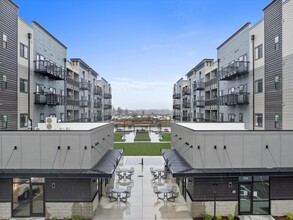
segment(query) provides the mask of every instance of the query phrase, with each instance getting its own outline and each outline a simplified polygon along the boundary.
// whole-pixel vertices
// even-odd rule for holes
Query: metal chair
[[[162,199],[163,201],[163,198],[162,198],[158,195],[163,193],[162,192],[158,190],[158,186],[154,186],[153,188],[153,192],[157,195],[158,199]]]
[[[154,171],[153,166],[152,168],[151,166],[150,171],[153,176],[153,180],[154,180],[159,178],[159,174],[158,176],[157,172]]]
[[[113,202],[117,200],[117,197],[115,197],[113,191],[112,193],[113,186],[107,185],[106,190],[106,198],[107,196],[110,200],[110,202]]]
[[[134,173],[134,167],[131,167],[127,175],[126,176],[127,179],[131,179],[131,178]]]
[[[130,198],[131,194],[131,186],[127,186],[127,188],[124,192],[125,195],[120,198],[121,201],[125,203],[126,203],[128,198]]]
[[[170,194],[170,197],[167,197],[167,200],[171,202],[174,202],[177,197],[179,196],[179,192],[177,190],[177,186],[172,186],[172,191],[168,194]]]

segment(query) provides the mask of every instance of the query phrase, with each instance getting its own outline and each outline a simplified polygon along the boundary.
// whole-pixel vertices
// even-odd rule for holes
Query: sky
[[[19,7],[19,16],[30,24],[34,19],[64,44],[67,48],[67,58],[79,58],[83,60],[111,84],[112,88],[112,103],[115,108],[140,109],[172,109],[172,88],[175,83],[204,58],[211,58],[216,59],[216,48],[248,21],[253,25],[263,18],[263,8],[271,2],[271,0],[13,0]]]

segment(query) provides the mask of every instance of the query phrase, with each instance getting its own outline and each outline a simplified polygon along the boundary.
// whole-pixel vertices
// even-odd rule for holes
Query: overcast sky
[[[172,88],[174,83],[184,75],[204,58],[216,58],[216,48],[243,25],[249,21],[253,25],[263,17],[263,8],[272,0],[13,0],[19,7],[19,16],[29,23],[34,19],[43,26],[52,34],[68,47],[67,58],[78,57],[82,59],[102,76],[112,84],[113,106],[131,109],[172,109]]]

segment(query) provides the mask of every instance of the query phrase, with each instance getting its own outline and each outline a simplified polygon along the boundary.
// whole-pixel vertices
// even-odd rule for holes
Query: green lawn
[[[115,132],[114,135],[114,142],[125,142],[125,139],[122,139],[124,133],[122,132]]]
[[[115,149],[119,149],[123,148],[124,150],[123,156],[160,156],[162,155],[160,151],[161,148],[168,149],[172,148],[171,147],[170,143],[115,143],[114,146]]]
[[[162,139],[161,137],[160,141],[171,141],[171,133],[167,132],[169,133],[162,133]]]
[[[136,139],[150,139],[149,134],[147,133],[141,133],[137,132],[135,138]]]

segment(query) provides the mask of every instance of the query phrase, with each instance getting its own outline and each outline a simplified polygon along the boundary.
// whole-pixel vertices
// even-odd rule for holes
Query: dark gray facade
[[[282,0],[275,0],[264,9],[264,44],[265,66],[265,78],[264,82],[265,92],[265,130],[282,130]]]
[[[0,130],[16,130],[17,128],[17,67],[18,31],[18,7],[12,1],[8,0],[0,0],[0,24],[0,37],[1,41],[0,50],[0,112]]]

